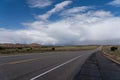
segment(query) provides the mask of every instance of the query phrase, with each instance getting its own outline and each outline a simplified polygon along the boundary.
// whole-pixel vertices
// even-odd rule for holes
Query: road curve
[[[23,55],[7,56],[0,56],[0,80],[72,80],[74,76],[79,70],[85,61],[95,50],[91,50],[87,51],[77,51],[71,52],[73,51],[61,52],[54,52],[40,53]]]

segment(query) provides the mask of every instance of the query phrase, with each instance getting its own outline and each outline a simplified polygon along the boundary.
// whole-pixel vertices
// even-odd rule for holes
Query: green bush
[[[0,50],[4,50],[6,48],[0,47]]]
[[[110,51],[115,51],[119,48],[112,46],[114,47],[109,48],[112,50]]]

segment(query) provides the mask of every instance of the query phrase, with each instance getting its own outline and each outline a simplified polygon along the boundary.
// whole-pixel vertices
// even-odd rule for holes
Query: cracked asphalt
[[[111,61],[105,57],[103,55],[101,51],[96,51],[98,52],[93,53],[85,62],[80,70],[76,75],[74,78],[76,80],[120,80],[120,65],[117,64]]]

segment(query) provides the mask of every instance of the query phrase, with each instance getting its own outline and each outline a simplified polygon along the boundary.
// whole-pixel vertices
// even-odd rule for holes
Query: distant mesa
[[[10,48],[14,48],[25,47],[32,47],[30,48],[40,47],[41,45],[36,43],[28,44],[23,44],[15,43],[17,44],[9,43],[2,43],[4,44],[0,44],[0,47]]]

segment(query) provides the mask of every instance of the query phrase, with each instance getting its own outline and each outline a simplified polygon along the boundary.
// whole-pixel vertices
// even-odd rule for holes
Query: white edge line
[[[76,57],[65,62],[49,70],[44,72],[44,73],[41,74],[37,76],[30,79],[30,80],[34,80],[50,72],[60,67],[73,61],[81,57],[82,56],[84,55],[79,55],[81,56]]]

